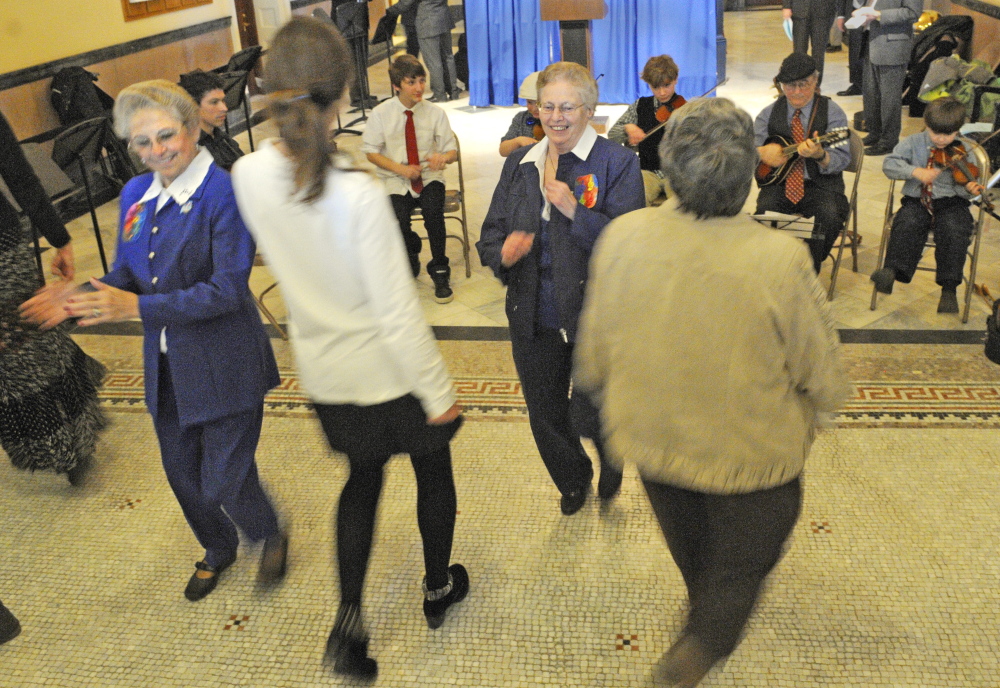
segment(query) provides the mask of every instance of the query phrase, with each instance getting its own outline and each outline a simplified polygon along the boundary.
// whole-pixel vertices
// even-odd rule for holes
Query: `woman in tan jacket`
[[[690,601],[689,619],[683,633],[653,674],[658,685],[695,686],[716,662],[734,650],[766,576],[776,564],[801,508],[801,471],[822,416],[838,409],[847,389],[838,358],[838,340],[807,251],[796,239],[758,225],[741,214],[757,160],[750,117],[726,99],[699,99],[679,110],[667,125],[659,156],[678,202],[632,212],[610,223],[594,250],[576,354],[574,380],[600,407],[604,439],[612,461],[636,463],[673,557],[684,577]]]

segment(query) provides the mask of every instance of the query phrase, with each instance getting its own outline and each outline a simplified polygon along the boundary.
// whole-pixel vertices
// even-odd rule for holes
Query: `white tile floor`
[[[293,687],[348,685],[319,665],[322,649],[336,610],[331,518],[347,470],[341,457],[330,456],[294,382],[287,343],[274,341],[286,383],[268,408],[258,457],[263,476],[293,530],[290,573],[282,588],[265,595],[253,589],[256,552],[247,548],[210,597],[193,605],[180,592],[200,552],[164,479],[149,417],[130,401],[141,395],[140,337],[83,334],[77,340],[116,375],[101,394],[113,423],[99,445],[95,470],[79,490],[55,475],[20,473],[0,460],[0,596],[22,618],[23,635],[0,648],[0,688]],[[775,572],[739,649],[702,684],[746,688],[874,686],[888,688],[994,688],[1000,684],[1000,607],[997,518],[1000,369],[983,361],[981,345],[847,345],[855,390],[837,429],[821,434],[807,465],[805,502],[787,554]],[[402,460],[390,464],[380,510],[380,527],[366,587],[366,606],[383,687],[650,686],[650,670],[683,624],[683,588],[633,470],[628,467],[621,496],[603,508],[593,498],[571,519],[558,514],[557,496],[533,445],[506,342],[444,341],[442,347],[469,418],[453,446],[459,507],[454,553],[470,570],[473,591],[438,631],[428,631],[419,612],[421,566],[411,471]],[[861,272],[843,271],[834,311],[845,328],[954,329],[962,327],[955,316],[937,316],[932,278],[898,289],[873,313],[868,306],[886,184],[876,165],[868,164],[863,192]],[[790,45],[779,32],[776,12],[726,14],[730,81],[722,92],[754,114],[768,102],[767,84]],[[464,147],[471,233],[475,238],[502,163],[494,150],[515,108],[463,112],[462,102],[446,105]],[[426,313],[434,324],[504,325],[502,288],[475,260],[471,279],[455,269],[456,300],[444,306],[431,302],[429,282],[420,283]],[[73,225],[80,273],[100,272],[87,220]],[[996,294],[1000,265],[995,225],[989,227],[980,275]],[[846,55],[828,55],[827,89],[846,87]],[[117,211],[111,203],[100,210],[106,241],[112,242]],[[388,95],[384,70],[376,65],[371,74],[376,93]],[[981,329],[985,310],[977,304],[968,328]],[[598,112],[615,119],[625,106],[602,105]],[[839,99],[849,114],[860,107],[860,98]],[[269,282],[265,269],[253,277],[257,290]],[[449,254],[457,267],[461,252],[452,244]]]

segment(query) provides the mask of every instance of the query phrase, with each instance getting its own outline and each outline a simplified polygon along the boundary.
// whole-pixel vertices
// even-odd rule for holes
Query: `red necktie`
[[[413,114],[412,110],[405,110],[406,121],[405,126],[405,139],[407,154],[407,165],[420,165]],[[419,177],[411,181],[411,185],[414,191],[419,194],[423,188],[422,178]]]
[[[804,161],[801,157],[793,163],[785,182],[785,196],[793,203],[798,203],[804,197]],[[801,143],[805,137],[800,115],[801,115],[801,109],[795,109],[791,123],[791,128],[793,139],[796,144]]]
[[[921,186],[920,202],[927,212],[933,216],[932,189],[933,184],[926,184]],[[927,165],[928,170],[933,168],[934,154],[934,149],[932,148],[929,154]]]

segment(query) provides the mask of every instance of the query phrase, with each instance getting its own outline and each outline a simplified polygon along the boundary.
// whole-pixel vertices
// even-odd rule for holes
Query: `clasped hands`
[[[34,296],[19,307],[22,318],[37,325],[43,330],[51,329],[69,318],[78,318],[78,325],[89,326],[101,323],[120,321],[139,317],[138,295],[115,288],[91,277],[90,284],[95,291],[87,291],[67,280],[51,283],[40,289]]]
[[[501,249],[501,264],[505,267],[509,268],[530,252],[535,237],[533,233],[515,230],[508,235]],[[570,220],[574,220],[578,202],[567,184],[558,180],[551,180],[545,183],[545,192],[547,200],[565,216]]]

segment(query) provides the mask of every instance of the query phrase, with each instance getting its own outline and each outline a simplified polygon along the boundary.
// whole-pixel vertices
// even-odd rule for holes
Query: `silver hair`
[[[579,64],[564,61],[552,63],[538,75],[536,84],[538,97],[540,101],[542,91],[545,86],[556,81],[565,81],[575,87],[584,105],[593,114],[596,109],[599,95],[597,82],[588,70]]]
[[[664,135],[659,148],[661,167],[678,199],[679,207],[701,219],[713,217],[731,217],[739,213],[749,194],[754,171],[759,159],[754,140],[753,124],[750,115],[726,98],[700,98],[688,102],[673,114],[665,127]]]
[[[117,135],[125,140],[131,138],[131,129],[132,121],[137,112],[146,109],[153,109],[162,111],[181,122],[188,130],[193,131],[198,129],[200,121],[199,106],[187,91],[175,83],[165,80],[150,80],[130,85],[119,93],[113,108],[114,128]]]

